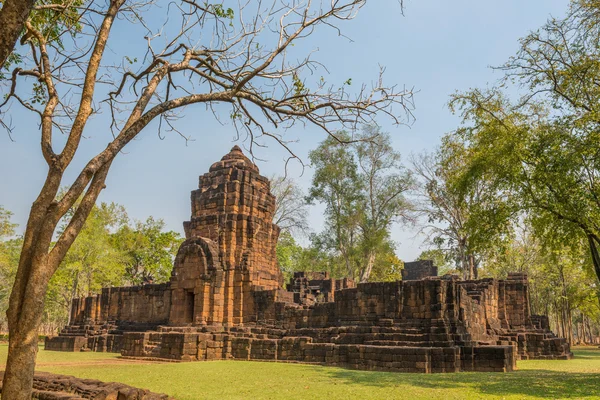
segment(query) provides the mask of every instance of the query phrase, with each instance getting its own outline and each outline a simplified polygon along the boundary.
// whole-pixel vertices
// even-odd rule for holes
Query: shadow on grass
[[[600,373],[563,372],[540,369],[517,371],[510,373],[467,373],[445,374],[419,374],[375,373],[367,371],[341,370],[335,370],[323,371],[332,379],[343,380],[344,384],[383,387],[400,384],[429,389],[471,389],[482,395],[514,396],[528,396],[542,398],[583,398],[600,396]]]
[[[574,354],[576,359],[586,359],[600,361],[600,348],[583,348],[579,347],[579,348],[572,350]]]

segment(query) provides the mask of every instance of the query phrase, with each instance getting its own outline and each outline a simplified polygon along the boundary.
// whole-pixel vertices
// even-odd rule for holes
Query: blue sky
[[[517,50],[519,38],[542,25],[549,16],[560,17],[567,11],[568,0],[506,0],[501,2],[485,0],[410,0],[406,3],[405,16],[401,16],[396,1],[370,1],[354,21],[339,25],[352,41],[334,36],[331,31],[317,33],[302,45],[309,49],[318,49],[315,58],[324,63],[330,72],[326,80],[342,82],[352,77],[353,88],[376,79],[380,64],[386,67],[386,82],[415,88],[415,121],[409,126],[395,126],[385,119],[378,120],[379,124],[392,135],[395,148],[407,159],[410,154],[434,149],[442,135],[456,128],[460,120],[449,112],[446,105],[453,92],[494,84],[501,74],[488,67],[499,65]],[[114,162],[100,201],[113,201],[124,205],[132,218],[143,219],[151,215],[165,220],[168,228],[183,233],[182,224],[190,215],[190,191],[197,188],[198,177],[234,145],[235,131],[231,125],[220,126],[204,109],[187,108],[177,127],[195,140],[186,143],[178,135],[171,135],[162,140],[158,138],[155,127],[149,127]],[[13,107],[14,143],[4,132],[0,133],[0,204],[15,213],[14,221],[24,227],[30,206],[43,182],[46,170],[39,146],[39,130],[33,117]],[[78,167],[108,143],[106,117],[98,116],[91,123],[72,171],[65,177],[65,184],[72,180]],[[404,260],[413,260],[422,250],[423,237],[410,227],[394,226],[392,235],[397,244],[397,255]],[[292,147],[300,157],[308,161],[307,155],[326,135],[321,131],[309,125],[289,132],[289,138],[299,139]],[[257,162],[263,175],[282,174],[285,152],[273,142],[268,148],[258,151],[257,156],[265,160]],[[131,29],[126,21],[118,21],[112,45],[144,45],[126,36]],[[312,173],[309,167],[303,171],[296,163],[287,172],[305,188],[309,186]],[[322,226],[322,207],[313,207],[310,214],[310,224],[317,232]]]

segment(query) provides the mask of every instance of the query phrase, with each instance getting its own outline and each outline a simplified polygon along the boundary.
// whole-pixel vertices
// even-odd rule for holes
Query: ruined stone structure
[[[272,223],[275,209],[275,198],[270,192],[268,180],[260,175],[257,167],[236,147],[219,162],[212,165],[208,173],[200,177],[199,189],[192,192],[192,217],[184,226],[187,240],[182,244],[175,261],[170,287],[172,298],[169,324],[213,325],[217,324],[240,325],[254,312],[253,290],[276,290],[283,285],[283,277],[278,266],[276,255],[276,245],[280,229]]]
[[[438,273],[437,267],[433,265],[433,260],[420,260],[419,261],[409,262],[404,263],[404,267],[401,272],[402,276],[402,280],[406,281],[409,280],[419,280],[424,279],[428,277],[436,277]]]
[[[41,372],[36,372],[33,381],[32,399],[49,400],[83,400],[87,399],[122,400],[175,400],[164,394],[153,393],[148,390],[135,388],[121,383],[109,382],[107,383],[92,379],[82,379],[71,376]],[[4,372],[0,371],[0,392],[1,394]]]
[[[326,273],[295,273],[285,291],[276,258],[276,245],[280,229],[272,223],[275,205],[268,180],[260,175],[258,169],[236,146],[200,178],[199,189],[192,192],[192,217],[184,223],[186,238],[176,257],[170,283],[123,288],[105,288],[100,295],[74,300],[70,322],[58,336],[46,339],[46,349],[69,351],[87,350],[120,352],[124,356],[190,361],[223,359],[283,361],[328,364],[360,369],[411,372],[513,371],[517,359],[566,359],[572,357],[568,343],[552,334],[544,318],[530,315],[526,274],[512,274],[505,280],[489,279],[463,281],[454,276],[437,277],[437,268],[430,262],[407,263],[403,281],[354,284],[350,279],[334,280]]]

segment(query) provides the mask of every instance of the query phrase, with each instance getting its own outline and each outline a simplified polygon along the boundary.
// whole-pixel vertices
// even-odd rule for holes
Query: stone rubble
[[[111,382],[107,383],[91,379],[82,379],[71,376],[47,373],[45,372],[37,372],[34,377],[32,399],[45,400],[83,400],[87,399],[100,400],[173,400],[172,398],[164,394],[153,393],[147,390],[135,388],[124,384]],[[5,373],[0,371],[0,393],[2,386],[2,379]]]

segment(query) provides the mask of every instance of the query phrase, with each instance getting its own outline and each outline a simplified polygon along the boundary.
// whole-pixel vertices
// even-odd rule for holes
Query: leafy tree
[[[598,106],[600,98],[597,82],[599,70],[600,9],[596,1],[573,0],[567,17],[560,19],[551,19],[538,30],[521,39],[519,51],[500,69],[506,73],[501,87],[483,91],[476,89],[453,96],[450,109],[461,112],[464,124],[447,138],[466,150],[462,170],[455,182],[461,190],[469,190],[483,183],[508,204],[514,214],[509,214],[513,231],[503,237],[503,246],[492,247],[486,255],[484,274],[503,276],[509,271],[526,271],[530,277],[532,310],[550,314],[559,334],[571,339],[592,334],[590,320],[598,320],[598,280],[600,276],[600,257],[597,252],[600,239],[599,189],[600,161],[597,149],[598,137]],[[516,102],[507,97],[502,88],[515,83],[526,91]]]
[[[500,69],[506,73],[505,84],[515,83],[526,89],[526,94],[514,104],[498,93],[473,91],[455,99],[462,107],[466,117],[476,124],[482,121],[485,125],[472,135],[476,146],[490,145],[492,139],[501,144],[498,149],[489,149],[490,157],[506,157],[503,171],[505,180],[512,183],[512,188],[522,195],[525,205],[535,211],[538,223],[561,230],[580,230],[587,238],[597,277],[600,279],[600,256],[598,250],[600,242],[598,188],[598,171],[600,160],[597,153],[599,134],[600,93],[598,82],[600,71],[600,6],[596,0],[572,0],[568,15],[561,19],[551,18],[538,30],[521,39],[519,51]],[[493,168],[497,168],[501,160],[495,160]],[[512,148],[516,149],[514,154],[509,154]]]
[[[304,248],[303,249],[298,265],[299,266],[298,271],[307,271],[320,272],[324,271],[329,272],[332,277],[337,278],[342,278],[347,276],[344,264],[339,257],[333,254],[326,248],[322,239],[322,235],[316,234],[311,234],[310,241],[310,245]]]
[[[365,282],[369,280],[378,255],[388,254],[387,258],[394,254],[393,245],[389,238],[389,230],[392,224],[400,219],[409,220],[412,207],[404,195],[413,185],[413,179],[411,173],[405,169],[401,163],[401,155],[392,148],[390,135],[381,131],[377,125],[366,125],[359,136],[355,146],[356,160],[359,167],[359,178],[364,192],[361,207],[364,213],[360,221],[362,240],[361,246],[364,256],[364,268],[361,272],[360,281]],[[389,265],[399,265],[396,260]]]
[[[412,186],[412,177],[400,163],[400,155],[392,149],[389,134],[381,132],[377,126],[366,126],[362,132],[352,139],[346,133],[343,141],[352,142],[349,146],[332,139],[327,139],[315,150],[310,153],[310,160],[315,170],[308,200],[323,202],[326,207],[326,226],[320,237],[321,242],[329,249],[333,250],[341,256],[346,268],[346,276],[358,279],[362,282],[368,281],[378,260],[393,260],[394,247],[389,238],[389,230],[393,222],[409,216],[410,206],[403,194]],[[389,263],[391,269],[394,263]]]
[[[576,241],[580,233],[587,238],[596,274],[600,280],[600,261],[596,247],[600,240],[600,219],[598,198],[600,187],[598,183],[600,162],[595,145],[597,141],[597,132],[581,131],[561,118],[555,117],[541,104],[532,104],[526,107],[514,107],[504,95],[496,91],[485,93],[476,90],[456,97],[453,104],[461,108],[467,125],[456,132],[456,139],[468,145],[471,156],[464,179],[467,185],[480,180],[482,175],[486,174],[496,189],[510,192],[521,209],[526,211],[539,235],[560,235],[563,239]]]
[[[45,309],[43,326],[47,332],[51,332],[67,322],[69,310],[73,299],[99,293],[102,287],[120,286],[123,282],[124,266],[125,255],[113,246],[111,240],[112,231],[126,221],[126,214],[123,207],[113,203],[102,203],[98,206],[94,206],[81,231],[50,281],[46,295]]]
[[[40,119],[42,155],[48,166],[47,175],[32,206],[24,235],[23,247],[8,312],[10,337],[6,372],[4,376],[2,396],[14,400],[30,399],[37,347],[34,338],[43,315],[44,300],[49,282],[81,230],[105,184],[106,178],[115,157],[152,122],[157,121],[160,136],[164,127],[174,128],[175,113],[188,106],[201,104],[214,111],[216,104],[232,107],[229,114],[235,126],[247,134],[253,148],[265,138],[271,138],[291,151],[282,137],[269,128],[286,128],[301,120],[311,123],[333,136],[340,125],[348,129],[370,122],[380,110],[397,121],[405,117],[412,93],[381,85],[382,79],[370,90],[361,90],[353,97],[345,85],[309,81],[303,77],[322,67],[311,55],[288,57],[288,50],[318,30],[352,19],[367,2],[363,0],[345,0],[324,4],[279,2],[246,2],[233,9],[202,1],[187,0],[177,7],[171,7],[168,1],[128,2],[124,0],[92,1],[78,11],[81,28],[70,31],[73,35],[56,37],[31,23],[24,25],[30,50],[11,75],[11,84],[0,107],[21,106]],[[112,137],[77,173],[64,175],[79,149],[91,116],[103,112],[111,117],[104,127],[112,130]],[[132,32],[146,38],[147,47],[140,59],[131,58],[131,48],[122,53],[105,51],[112,40],[112,28],[116,22],[133,21]],[[54,237],[60,222],[81,198],[61,235]],[[77,176],[61,198],[57,196],[66,176]],[[65,136],[64,146],[56,147],[58,130]],[[146,18],[148,12],[168,13],[162,18]],[[198,37],[212,38],[200,47]],[[392,108],[396,104],[401,113]]]
[[[180,245],[183,240],[177,232],[172,231],[164,232],[164,220],[156,220],[152,217],[148,217],[145,222],[136,222],[134,227],[127,225],[122,226],[115,234],[111,235],[111,241],[114,248],[119,250],[123,254],[125,267],[125,278],[129,284],[140,284],[146,282],[162,283],[169,280],[174,258]]]
[[[42,331],[46,334],[51,334],[66,324],[72,300],[77,297],[83,297],[100,293],[102,288],[138,284],[149,281],[151,276],[158,282],[164,282],[169,278],[175,253],[181,241],[178,234],[172,231],[164,232],[164,222],[150,217],[144,222],[138,222],[131,226],[125,210],[122,206],[112,203],[102,203],[94,207],[82,230],[49,283],[42,322]],[[0,307],[7,308],[9,291],[17,269],[22,242],[20,238],[0,241],[0,280],[2,291],[0,295]],[[14,233],[13,227],[8,218],[9,212],[2,210],[1,226],[8,228],[4,230],[6,236],[11,237]]]
[[[587,319],[586,330],[591,333],[590,321],[598,321],[600,309],[598,301],[598,290],[596,286],[591,261],[586,253],[586,242],[583,234],[566,243],[558,236],[548,235],[540,238],[529,225],[529,221],[525,220],[521,222],[525,228],[519,230],[504,247],[489,255],[482,275],[505,278],[508,272],[527,272],[529,283],[530,305],[533,314],[541,314],[548,315],[557,333],[573,342],[575,337],[574,316],[578,315],[580,327]],[[575,328],[579,324],[575,320]],[[580,333],[577,340],[582,339]]]
[[[402,280],[401,270],[402,271],[404,263],[397,256],[395,252],[396,247],[394,242],[388,237],[379,242],[377,247],[371,249],[375,254],[375,258],[368,279],[376,282],[385,281],[385,282]]]
[[[102,203],[98,206],[94,206],[80,233],[67,253],[59,269],[73,275],[72,286],[72,295],[68,302],[74,297],[89,295],[99,292],[102,287],[119,285],[121,281],[123,258],[122,254],[111,243],[112,230],[116,229],[127,221],[127,216],[124,208],[114,203]]]
[[[2,239],[13,236],[15,232],[16,224],[12,224],[10,220],[13,214],[13,213],[7,210],[2,206],[0,206],[0,238]]]
[[[281,232],[276,251],[279,265],[284,275],[285,282],[289,281],[294,272],[303,270],[302,259],[303,253],[305,250],[299,245],[298,245],[289,231],[285,230]]]
[[[6,311],[8,308],[8,304],[12,286],[16,274],[20,252],[23,243],[21,237],[18,237],[0,241],[0,332],[7,332],[7,326]]]
[[[352,278],[356,276],[354,261],[356,257],[359,235],[359,225],[362,211],[360,207],[363,203],[361,182],[359,178],[358,168],[350,147],[342,144],[334,138],[329,137],[319,145],[317,149],[310,152],[309,157],[312,165],[315,170],[308,198],[310,202],[318,201],[325,204],[325,230],[318,238],[325,248],[335,250],[342,258],[346,271],[347,276]],[[341,140],[350,141],[349,135],[344,134]]]
[[[274,218],[273,222],[281,228],[276,250],[280,267],[284,275],[285,282],[289,281],[293,274],[293,272],[306,270],[307,265],[301,265],[305,261],[304,253],[309,251],[298,244],[294,238],[294,234],[305,236],[309,236],[308,218],[308,207],[303,190],[298,186],[296,182],[289,178],[275,175],[271,177],[271,191],[276,199],[276,205]]]
[[[433,154],[426,154],[413,158],[412,162],[415,175],[419,178],[418,192],[419,198],[417,209],[425,222],[421,228],[428,234],[428,241],[438,249],[445,253],[445,260],[453,260],[465,279],[476,279],[478,274],[478,268],[484,257],[485,252],[491,247],[501,244],[501,238],[510,227],[509,220],[513,211],[508,197],[491,184],[485,175],[464,185],[464,178],[471,161],[471,153],[463,143],[452,136],[447,136],[443,138],[441,147]]]
[[[417,260],[429,260],[433,261],[433,264],[438,267],[438,275],[453,274],[457,273],[455,260],[451,256],[451,254],[439,248],[431,248],[433,249],[423,250],[417,258]]]
[[[277,255],[280,267],[284,275],[286,283],[291,278],[294,272],[328,272],[332,278],[342,278],[348,276],[342,257],[334,252],[326,245],[324,234],[310,234],[310,243],[305,247],[301,246],[288,231],[282,231],[279,240],[277,248]]]

